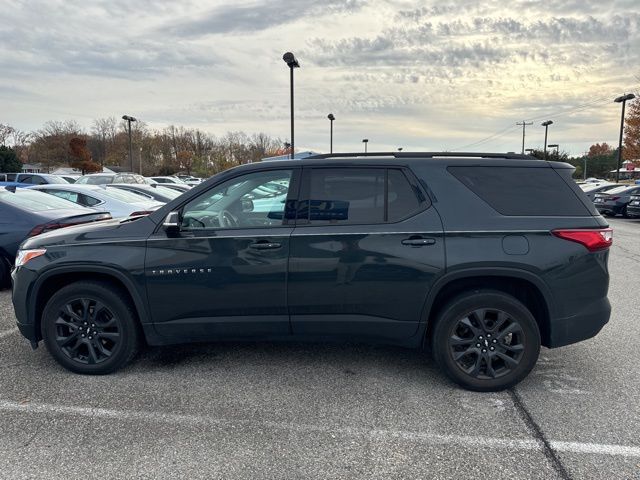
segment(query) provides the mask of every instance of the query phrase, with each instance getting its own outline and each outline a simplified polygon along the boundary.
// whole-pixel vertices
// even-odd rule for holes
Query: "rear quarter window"
[[[500,214],[508,216],[592,216],[590,212],[577,195],[553,168],[529,167],[456,166],[448,167],[448,171],[463,184]]]

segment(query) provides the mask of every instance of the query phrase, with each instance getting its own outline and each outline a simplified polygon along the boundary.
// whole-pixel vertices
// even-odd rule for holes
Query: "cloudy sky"
[[[640,89],[640,5],[637,0],[486,0],[482,1],[336,0],[183,0],[167,2],[144,0],[56,0],[30,1],[0,0],[3,17],[0,28],[0,122],[25,130],[38,129],[45,121],[74,119],[89,130],[93,118],[132,114],[156,129],[172,124],[197,127],[219,136],[229,131],[263,132],[286,139],[289,133],[288,70],[281,58],[284,51],[293,50],[303,67],[296,71],[296,146],[322,151],[328,151],[329,111],[335,114],[335,150],[361,150],[361,138],[370,138],[369,150],[387,150],[402,146],[406,150],[479,150],[520,151],[522,130],[514,124],[522,119],[535,122],[527,131],[527,147],[540,147],[543,141],[542,120],[553,119],[549,141],[577,155],[594,142],[616,142],[620,107],[611,101],[616,95]]]

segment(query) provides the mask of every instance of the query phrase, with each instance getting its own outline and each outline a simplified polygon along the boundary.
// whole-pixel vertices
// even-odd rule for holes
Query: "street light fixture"
[[[544,159],[547,160],[547,147],[548,129],[549,125],[553,124],[553,121],[549,120],[548,120],[544,122],[543,121],[541,125],[545,127],[545,131],[544,150]]]
[[[291,113],[290,117],[291,125],[291,158],[294,159],[294,72],[293,74],[294,68],[300,68],[300,64],[292,52],[286,52],[283,56],[283,61],[287,64],[290,69],[290,103]]]
[[[370,140],[365,138],[365,139],[362,140],[363,144],[364,142],[364,152],[366,155],[367,151],[367,146],[369,141]]]
[[[129,146],[128,144],[129,150],[129,161],[130,169],[129,171],[133,172],[133,167],[132,144],[132,135],[131,124],[132,122],[136,122],[137,120],[136,118],[128,115],[124,115],[123,114],[122,119],[128,122],[128,134]]]
[[[635,99],[635,94],[630,93],[616,98],[614,102],[618,103],[622,103],[621,123],[619,137],[619,145],[617,158],[616,179],[616,183],[619,183],[619,174],[621,166],[622,156],[622,148],[624,124],[625,111],[626,101]]]
[[[335,119],[335,117],[331,112],[327,117],[330,121],[330,153],[333,153],[333,123]]]
[[[403,150],[403,147],[399,147],[397,150],[400,152],[404,151]]]

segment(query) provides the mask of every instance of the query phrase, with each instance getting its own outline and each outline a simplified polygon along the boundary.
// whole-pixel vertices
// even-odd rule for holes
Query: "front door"
[[[292,228],[288,224],[286,208],[289,196],[293,196],[298,170],[294,168],[246,173],[213,187],[190,201],[180,209],[180,228],[178,233],[161,229],[149,239],[145,267],[149,304],[156,330],[160,335],[181,340],[193,340],[281,336],[290,333],[286,288],[287,266]]]
[[[389,341],[401,341],[414,335],[417,331],[428,292],[437,275],[443,272],[445,265],[443,229],[439,216],[411,173],[404,169],[375,167],[321,168],[304,168],[297,223],[291,238],[289,286],[289,304],[293,334]]]

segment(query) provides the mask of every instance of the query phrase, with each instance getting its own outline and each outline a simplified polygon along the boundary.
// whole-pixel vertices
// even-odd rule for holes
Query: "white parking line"
[[[53,414],[125,421],[137,421],[172,424],[185,426],[190,425],[214,425],[236,427],[241,425],[253,427],[259,426],[299,433],[317,432],[335,436],[354,436],[385,440],[398,439],[434,445],[454,445],[475,448],[495,447],[510,450],[543,450],[543,445],[539,442],[531,439],[512,439],[476,436],[442,435],[433,433],[383,429],[370,429],[297,424],[267,421],[260,421],[236,419],[221,419],[205,415],[178,414],[148,411],[84,407],[38,403],[20,403],[12,401],[0,400],[0,412],[23,412],[37,414]],[[558,441],[549,441],[553,449],[559,452],[605,455],[640,458],[640,447],[621,445]]]
[[[16,327],[12,328],[12,329],[0,332],[0,339],[2,339],[8,337],[17,332],[18,332],[18,328]]]

